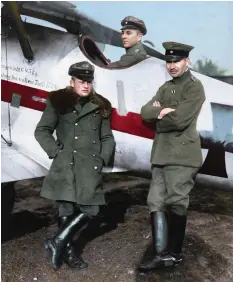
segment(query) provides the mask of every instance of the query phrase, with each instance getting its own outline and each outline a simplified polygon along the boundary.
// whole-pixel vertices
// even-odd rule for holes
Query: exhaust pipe
[[[214,176],[197,173],[195,180],[195,185],[200,186],[204,188],[217,190],[221,190],[229,192],[233,192],[233,179],[225,178]]]
[[[214,190],[219,190],[233,193],[233,178],[226,178],[209,175],[198,173],[195,178],[195,185],[200,187],[209,189]],[[134,177],[142,178],[146,179],[150,181],[151,179],[151,172],[145,171],[127,171],[125,172],[120,172],[121,175],[133,176]],[[136,180],[140,182],[140,179]],[[148,183],[148,189],[149,187],[149,181]]]

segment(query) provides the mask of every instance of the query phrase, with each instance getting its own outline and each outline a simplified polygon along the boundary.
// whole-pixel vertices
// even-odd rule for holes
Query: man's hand
[[[162,109],[159,115],[160,118],[164,117],[166,115],[171,112],[175,111],[175,109],[169,108],[166,108]]]
[[[161,107],[160,102],[155,101],[152,105],[156,107]]]
[[[166,108],[162,109],[160,113],[158,118],[160,119],[162,118],[169,113],[175,111],[175,109],[169,108]],[[161,107],[160,102],[156,101],[151,104],[156,107]]]

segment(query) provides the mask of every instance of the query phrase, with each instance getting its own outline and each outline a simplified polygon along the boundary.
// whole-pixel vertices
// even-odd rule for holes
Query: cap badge
[[[87,64],[83,64],[82,67],[88,69],[89,67],[89,65]]]

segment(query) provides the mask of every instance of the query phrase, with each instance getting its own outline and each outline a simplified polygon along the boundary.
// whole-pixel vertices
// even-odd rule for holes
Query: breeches
[[[174,213],[180,215],[186,215],[189,204],[189,194],[194,185],[194,178],[198,171],[198,168],[191,167],[177,166],[160,166],[152,165],[152,180],[150,186],[147,202],[150,212],[159,211],[165,211],[168,207]]]
[[[91,217],[94,216],[96,216],[99,212],[99,206],[97,205],[79,205],[73,202],[65,201],[57,201],[59,209],[59,217],[63,216],[67,216],[71,215],[75,212],[79,210],[84,213]]]

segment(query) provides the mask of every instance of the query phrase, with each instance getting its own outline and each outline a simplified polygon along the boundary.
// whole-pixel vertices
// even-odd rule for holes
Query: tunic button
[[[93,168],[96,170],[99,168],[96,166]]]
[[[76,113],[75,109],[73,112],[74,113]]]
[[[92,115],[95,117],[96,117],[96,114]]]
[[[94,145],[96,142],[97,141],[93,141]]]
[[[75,126],[78,126],[78,123],[75,123]]]
[[[72,152],[76,153],[78,151],[75,150]]]
[[[97,155],[93,154],[93,158],[94,157]]]
[[[182,142],[183,145],[185,145],[185,142]]]
[[[98,128],[95,127],[92,129],[96,130]]]
[[[75,135],[75,139],[78,139],[77,135],[76,137]]]
[[[73,165],[73,163],[70,164]]]

